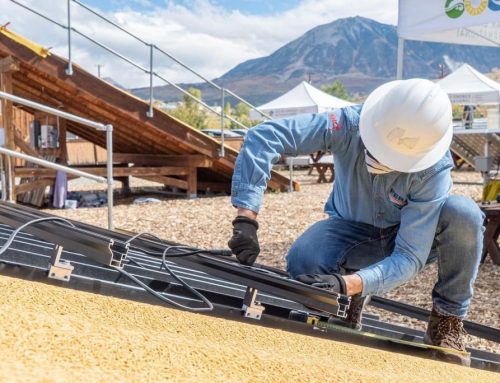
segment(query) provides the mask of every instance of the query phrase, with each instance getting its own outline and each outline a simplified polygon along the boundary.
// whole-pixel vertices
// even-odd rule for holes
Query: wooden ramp
[[[148,103],[94,76],[76,65],[73,65],[73,75],[66,76],[67,60],[52,54],[40,54],[40,49],[32,49],[36,45],[3,30],[0,34],[0,60],[6,64],[3,68],[0,63],[0,71],[3,75],[2,89],[9,91],[16,95],[84,117],[95,121],[113,125],[113,147],[116,178],[131,175],[184,189],[190,194],[209,189],[213,191],[229,191],[234,165],[238,151],[226,145],[224,158],[218,156],[220,145],[217,141],[156,108],[152,118],[147,117]],[[103,148],[106,146],[105,133],[71,122],[67,121],[65,128],[76,135]],[[269,188],[283,191],[289,189],[289,179],[273,171],[269,184]],[[54,176],[52,171],[31,169],[23,170],[16,167],[17,177],[21,177],[37,175],[45,178]],[[19,145],[19,139],[13,141],[18,149],[29,151],[26,145]],[[6,130],[6,146],[8,146],[8,135]],[[5,88],[6,79],[11,83]],[[94,172],[101,173],[97,168]]]

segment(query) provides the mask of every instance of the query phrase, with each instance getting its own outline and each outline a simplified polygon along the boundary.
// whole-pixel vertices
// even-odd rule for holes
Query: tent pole
[[[396,79],[398,80],[402,80],[403,78],[403,66],[404,46],[404,39],[402,38],[398,38],[397,59],[397,72]]]

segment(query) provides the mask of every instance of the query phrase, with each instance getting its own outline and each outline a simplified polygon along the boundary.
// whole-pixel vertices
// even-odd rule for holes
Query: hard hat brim
[[[374,90],[368,97],[363,106],[361,111],[359,127],[361,138],[366,148],[375,159],[384,165],[392,169],[400,172],[411,173],[427,169],[435,164],[442,158],[449,148],[453,137],[453,129],[451,125],[444,135],[435,146],[426,152],[413,155],[403,154],[396,151],[389,146],[373,127],[375,122],[375,111],[377,103],[386,96],[389,91],[403,81],[393,81],[385,84]]]

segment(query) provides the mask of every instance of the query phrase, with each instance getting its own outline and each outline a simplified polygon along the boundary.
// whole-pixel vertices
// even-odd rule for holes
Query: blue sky
[[[363,1],[341,0],[112,0],[80,0],[85,4],[97,10],[109,19],[148,42],[160,47],[208,78],[216,78],[246,60],[266,56],[319,25],[329,23],[341,18],[359,15],[385,23],[396,24],[398,0],[377,0]],[[147,75],[95,45],[76,35],[73,38],[72,54],[75,62],[93,73],[97,73],[97,64],[101,65],[103,77],[110,77],[127,87],[147,86],[149,79]],[[67,32],[61,28],[49,25],[42,19],[33,15],[9,0],[0,0],[0,25],[11,21],[9,28],[44,46],[51,47],[56,54],[67,57]],[[72,3],[73,27],[88,34],[107,46],[144,67],[149,67],[149,49],[83,9]],[[197,81],[196,77],[172,61],[156,56],[154,71],[175,83]],[[66,0],[20,0],[25,4],[63,24],[66,24]]]
[[[242,0],[238,1],[230,0],[211,0],[210,2],[215,5],[223,8],[229,11],[239,11],[246,14],[253,15],[276,14],[295,8],[300,2],[300,0]],[[169,0],[112,0],[108,1],[96,0],[84,0],[85,4],[102,10],[111,11],[120,9],[125,7],[137,10],[149,10],[158,7],[165,7]],[[176,0],[171,2],[191,8],[195,7],[196,2],[192,0]]]

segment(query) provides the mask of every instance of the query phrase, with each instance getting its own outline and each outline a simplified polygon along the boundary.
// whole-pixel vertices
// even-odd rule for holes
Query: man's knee
[[[287,264],[287,271],[292,278],[294,278],[298,275],[307,273],[307,259],[306,255],[309,250],[310,246],[304,243],[304,241],[299,238],[292,245],[288,253],[286,258]]]
[[[456,239],[462,243],[478,240],[483,230],[484,215],[476,203],[468,197],[454,195],[449,196],[442,208],[440,216],[440,225],[442,229],[450,230],[456,237]]]

